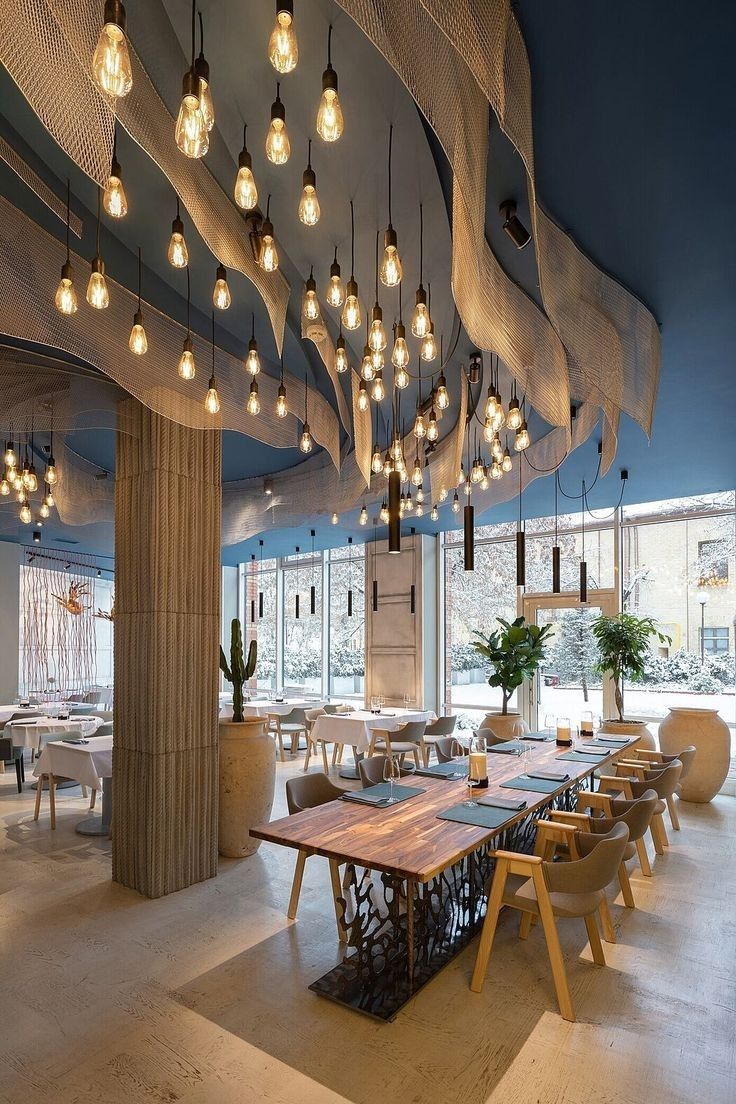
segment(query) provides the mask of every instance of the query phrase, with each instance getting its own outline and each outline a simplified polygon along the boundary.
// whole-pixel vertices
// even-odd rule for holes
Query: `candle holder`
[[[562,747],[570,747],[572,744],[572,732],[570,719],[565,717],[560,717],[557,719],[556,732],[556,745]]]

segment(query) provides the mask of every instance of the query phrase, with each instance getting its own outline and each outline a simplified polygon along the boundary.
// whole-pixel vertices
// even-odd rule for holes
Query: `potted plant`
[[[507,740],[513,738],[515,725],[522,723],[518,711],[509,712],[508,703],[514,692],[526,681],[532,678],[544,659],[546,639],[552,631],[550,624],[542,627],[527,623],[523,616],[511,622],[500,617],[496,619],[502,628],[486,635],[477,630],[473,634],[480,639],[472,642],[472,646],[491,666],[492,671],[487,681],[491,687],[502,688],[502,707],[500,712],[489,712],[480,727],[493,733],[498,739]]]
[[[253,854],[261,843],[250,836],[250,829],[256,824],[268,820],[272,809],[275,783],[275,754],[273,741],[266,731],[266,719],[257,717],[244,718],[244,684],[254,676],[257,660],[257,643],[252,641],[249,648],[247,660],[244,659],[241,623],[236,617],[231,624],[230,663],[220,647],[220,669],[233,687],[233,716],[231,721],[219,721],[219,786],[218,847],[220,854],[230,857],[242,857]]]
[[[656,746],[654,738],[644,722],[626,720],[623,711],[623,677],[633,682],[640,681],[645,672],[646,664],[650,654],[650,642],[654,639],[663,644],[670,644],[670,637],[660,631],[652,617],[639,617],[630,613],[622,612],[614,616],[599,615],[592,624],[592,630],[599,652],[599,659],[594,668],[601,674],[610,674],[614,687],[614,696],[618,717],[604,721],[604,730],[629,735],[639,735],[641,746],[652,748]]]

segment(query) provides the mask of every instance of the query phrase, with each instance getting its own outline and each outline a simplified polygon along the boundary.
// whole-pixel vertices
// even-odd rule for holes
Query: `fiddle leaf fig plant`
[[[502,714],[507,714],[509,700],[522,683],[532,678],[544,659],[546,641],[553,628],[550,624],[542,627],[527,623],[523,616],[510,622],[500,617],[496,619],[502,628],[487,635],[477,630],[472,634],[480,638],[472,643],[472,647],[485,659],[492,669],[488,682],[491,687],[502,688]]]
[[[660,631],[652,617],[641,617],[625,612],[613,616],[599,615],[592,625],[592,631],[600,654],[595,669],[602,674],[610,673],[614,686],[614,695],[619,721],[623,722],[623,677],[638,683],[644,674],[650,647],[650,641],[655,638],[660,644],[670,644],[671,638]]]

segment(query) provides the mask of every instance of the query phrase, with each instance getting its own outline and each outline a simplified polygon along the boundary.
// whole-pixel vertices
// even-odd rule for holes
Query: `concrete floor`
[[[638,908],[634,913],[612,905],[619,943],[605,946],[609,966],[603,970],[591,964],[582,922],[559,925],[579,1022],[571,1025],[558,1016],[542,935],[536,928],[523,944],[512,916],[502,918],[484,992],[475,996],[467,988],[477,944],[456,959],[389,1025],[340,1008],[308,992],[307,985],[333,965],[338,955],[326,860],[311,858],[307,865],[298,922],[284,918],[294,863],[293,852],[264,844],[256,856],[241,862],[223,860],[218,878],[156,902],[110,883],[110,841],[79,837],[72,830],[87,806],[80,796],[58,795],[56,833],[50,831],[47,817],[32,822],[33,791],[16,795],[14,774],[0,775],[0,906],[2,961],[0,972],[0,1101],[24,1104],[48,1100],[68,1104],[256,1104],[376,1104],[695,1104],[731,1104],[736,1097],[736,868],[736,799],[721,797],[708,806],[681,805],[682,832],[670,832],[671,850],[656,861],[652,880],[632,877]],[[278,764],[276,816],[284,812],[284,781],[301,763]]]

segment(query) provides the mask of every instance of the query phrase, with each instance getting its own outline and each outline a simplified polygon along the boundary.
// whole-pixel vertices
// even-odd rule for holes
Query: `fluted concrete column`
[[[150,897],[162,896],[217,874],[217,745],[220,573],[221,433],[192,430],[168,421],[131,398],[122,403],[117,440],[115,511],[116,532],[114,752],[113,771],[113,879]]]

